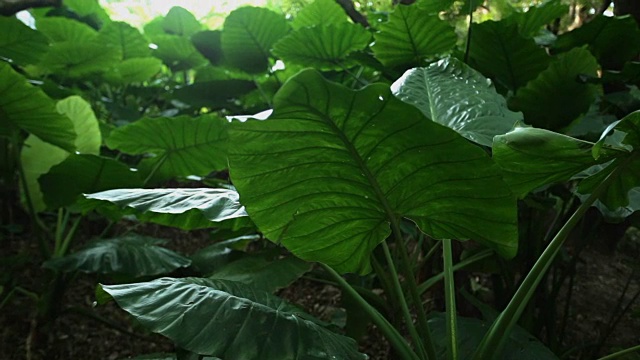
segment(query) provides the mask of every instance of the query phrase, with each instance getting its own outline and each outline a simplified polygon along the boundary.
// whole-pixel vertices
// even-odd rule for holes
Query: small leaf
[[[472,26],[472,39],[469,51],[470,65],[488,77],[492,78],[496,83],[512,91],[516,91],[533,79],[549,65],[549,57],[544,49],[538,46],[533,39],[525,38],[518,33],[517,25],[506,21],[486,21],[479,24],[475,23]]]
[[[307,272],[311,270],[311,264],[291,256],[283,258],[274,258],[268,254],[250,254],[215,270],[208,278],[235,281],[249,285],[258,290],[265,291],[271,293],[288,286]]]
[[[380,31],[374,35],[375,43],[372,47],[375,57],[386,66],[403,66],[407,67],[423,65],[426,59],[450,52],[455,45],[457,38],[454,28],[450,26],[448,22],[439,19],[437,15],[415,7],[398,5],[390,16],[388,22],[380,25]]]
[[[427,12],[432,13],[437,13],[448,9],[454,4],[454,0],[417,0],[417,6]]]
[[[7,127],[13,127],[22,129],[35,135],[45,141],[58,146],[68,151],[74,151],[76,136],[73,124],[70,119],[56,111],[54,102],[39,89],[29,84],[26,79],[12,69],[10,65],[4,62],[0,62],[0,112],[4,120],[0,125],[3,133],[8,133]]]
[[[496,162],[504,171],[504,178],[511,188],[513,192],[522,197],[532,190],[545,185],[568,180],[574,175],[596,164],[603,163],[611,160],[619,152],[611,150],[603,149],[600,157],[596,161],[590,152],[594,144],[546,130],[534,128],[518,128],[506,134],[494,137],[493,157]]]
[[[156,57],[160,59],[169,67],[174,71],[179,71],[192,69],[204,64],[206,60],[198,51],[190,40],[189,38],[177,36],[178,35],[159,35],[153,37],[153,43],[158,47],[151,53]]]
[[[365,48],[371,37],[368,31],[361,26],[345,22],[337,24],[307,28],[302,28],[291,33],[274,45],[274,54],[281,58],[286,62],[313,67],[320,70],[339,70],[354,66],[356,62],[347,60],[347,56],[353,52]]]
[[[396,99],[384,84],[371,85],[359,91],[352,91],[340,85],[328,82],[315,70],[305,70],[289,80],[274,97],[274,113],[266,120],[251,120],[232,123],[229,142],[235,145],[229,149],[230,174],[253,221],[270,240],[281,243],[297,256],[308,261],[321,261],[341,271],[366,273],[370,270],[369,257],[373,249],[390,234],[389,223],[397,215],[414,220],[422,230],[435,238],[463,239],[472,238],[495,249],[505,256],[514,256],[516,248],[515,201],[505,184],[501,185],[500,175],[482,149],[472,144],[452,130],[428,120],[417,109]],[[480,207],[486,210],[480,218],[477,211]]]
[[[173,118],[146,118],[116,129],[112,131],[106,142],[109,147],[130,154],[150,154],[154,155],[152,166],[158,166],[157,173],[173,176],[186,176],[191,175],[204,176],[215,170],[224,170],[227,166],[226,154],[227,138],[227,121],[214,115],[202,115],[196,118],[185,116]]]
[[[248,93],[256,88],[256,84],[254,81],[234,79],[222,80],[198,82],[175,89],[173,93],[174,98],[195,107],[207,107],[213,109],[223,109],[231,106],[235,106],[232,101]]]
[[[296,30],[304,27],[323,26],[344,23],[348,23],[348,16],[340,5],[335,0],[315,0],[310,4],[305,6],[300,10],[291,23],[291,26]]]
[[[520,12],[516,13],[507,18],[507,22],[513,22],[517,24],[519,32],[524,38],[530,38],[538,34],[542,27],[563,16],[569,11],[569,6],[560,2],[559,0],[550,0],[539,5],[530,7],[525,13]]]
[[[121,307],[132,315],[144,326],[171,339],[180,347],[200,354],[216,356],[229,360],[260,359],[366,359],[365,355],[358,353],[355,340],[333,333],[310,321],[304,319],[298,315],[299,311],[282,300],[266,292],[259,291],[240,283],[217,280],[190,278],[175,279],[161,278],[151,282],[121,285],[102,285],[103,289],[111,295]]]
[[[192,261],[192,265],[196,270],[202,274],[210,274],[214,271],[231,262],[239,259],[245,255],[244,251],[249,243],[260,239],[260,235],[246,235],[218,242],[199,250],[189,257]]]
[[[36,64],[48,50],[49,44],[47,37],[37,31],[30,28],[15,17],[0,17],[0,31],[3,35],[0,38],[0,58],[10,59],[13,63],[21,65]]]
[[[128,166],[112,159],[91,155],[83,155],[71,154],[67,159],[51,168],[49,172],[38,179],[48,208],[53,209],[73,204],[80,194],[96,192],[110,189],[126,187],[136,187],[142,185],[138,174],[130,170]]]
[[[100,239],[92,242],[78,251],[66,256],[46,261],[43,266],[47,268],[68,272],[78,271],[86,273],[92,273],[114,275],[127,275],[136,277],[160,275],[169,273],[181,267],[187,267],[192,263],[189,259],[168,249],[158,246],[164,244],[166,240],[132,234],[109,239]]]
[[[162,22],[163,29],[166,33],[171,34],[188,37],[201,30],[202,26],[195,16],[185,9],[179,6],[174,6],[169,11]]]
[[[110,22],[101,29],[97,41],[102,44],[119,48],[123,59],[125,60],[133,58],[142,58],[151,56],[151,51],[149,47],[149,43],[141,33],[137,29],[126,23],[122,22]]]
[[[251,7],[242,7],[231,12],[225,19],[221,37],[222,48],[229,65],[250,73],[258,73],[265,72],[269,66],[270,52],[273,45],[288,33],[289,26],[284,17],[265,8]]]
[[[519,89],[516,95],[509,100],[510,109],[524,112],[525,121],[533,126],[553,130],[561,129],[569,124],[581,115],[588,111],[597,92],[597,86],[590,84],[582,83],[577,80],[580,75],[597,76],[598,65],[595,58],[585,48],[576,48],[568,52],[558,55],[548,67],[524,87]]]
[[[119,189],[84,195],[87,199],[91,199],[111,202],[121,208],[131,208],[130,213],[136,214],[140,219],[188,230],[199,228],[213,227],[212,222],[218,222],[247,216],[244,208],[238,201],[238,195],[235,191],[220,189]],[[98,208],[100,204],[84,204],[90,208]]]
[[[108,82],[114,84],[121,85],[144,82],[149,80],[162,70],[162,63],[160,59],[149,57],[143,58],[130,58],[118,63],[108,71],[103,74],[103,78]]]
[[[507,108],[506,101],[501,95],[497,94],[490,81],[474,70],[458,60],[451,58],[446,58],[425,68],[416,68],[409,70],[393,84],[391,88],[395,96],[405,102],[415,106],[429,119],[446,126],[456,131],[466,138],[482,145],[491,147],[494,136],[506,133],[514,128],[515,124],[522,121],[522,114],[513,112]]]

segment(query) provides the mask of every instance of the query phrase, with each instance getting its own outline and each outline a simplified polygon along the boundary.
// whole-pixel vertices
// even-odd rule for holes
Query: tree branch
[[[356,23],[360,24],[366,28],[370,27],[369,23],[365,16],[356,10],[352,0],[335,0],[345,11],[350,18]]]
[[[17,13],[17,12],[31,8],[42,7],[47,7],[51,6],[56,7],[60,7],[62,4],[62,0],[0,0],[0,15],[7,16],[11,16]]]

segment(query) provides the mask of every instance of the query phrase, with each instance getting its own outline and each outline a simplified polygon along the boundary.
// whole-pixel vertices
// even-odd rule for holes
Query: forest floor
[[[0,360],[89,359],[119,360],[141,355],[174,351],[172,343],[162,336],[150,333],[135,324],[129,316],[112,302],[95,307],[95,286],[101,280],[94,276],[82,274],[75,278],[64,295],[62,302],[66,310],[47,327],[36,332],[37,325],[34,321],[34,301],[22,293],[16,293],[0,309]],[[618,349],[640,344],[640,300],[632,298],[640,292],[640,276],[638,269],[640,242],[637,233],[633,233],[618,246],[619,250],[609,254],[588,247],[581,255],[574,284],[566,331],[565,342],[568,349],[574,349],[564,358],[573,359],[593,359],[589,349],[606,329],[614,309],[627,306],[631,301],[635,301],[620,319],[602,347],[602,354]],[[341,311],[341,293],[338,288],[302,278],[280,292],[281,296],[319,318],[328,321]],[[12,277],[11,282],[25,289],[41,289],[45,273],[36,257],[24,259],[18,254],[37,254],[38,248],[24,236],[17,235],[4,238],[0,250],[0,259],[12,259],[21,265],[7,273]],[[154,230],[149,235],[172,239],[170,247],[186,254],[202,247],[209,242],[207,232],[185,232],[153,226]],[[393,359],[386,341],[371,327],[370,332],[360,339],[361,351],[367,353],[372,360]],[[13,266],[8,262],[0,265],[2,272]],[[629,355],[626,359],[640,359],[639,355]],[[620,300],[623,290],[626,295]]]

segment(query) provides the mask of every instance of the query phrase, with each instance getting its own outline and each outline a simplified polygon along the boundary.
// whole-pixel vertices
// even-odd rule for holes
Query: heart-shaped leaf
[[[358,353],[355,342],[351,339],[331,332],[316,324],[299,316],[299,310],[267,292],[259,291],[240,283],[228,281],[192,278],[173,279],[161,278],[151,282],[119,285],[102,285],[103,289],[113,297],[118,305],[135,317],[142,325],[173,340],[180,347],[199,354],[216,356],[229,360],[260,359],[307,359],[311,360],[330,359],[366,359],[365,355]]]
[[[351,67],[356,64],[353,60],[347,60],[347,56],[351,53],[366,47],[371,37],[369,32],[361,26],[345,22],[343,23],[299,29],[285,37],[274,46],[274,54],[280,57],[285,61],[316,68],[322,70],[338,70]]]
[[[448,53],[455,45],[457,38],[454,28],[450,26],[448,22],[439,19],[438,15],[412,6],[398,5],[390,16],[388,22],[380,26],[380,31],[374,35],[376,43],[371,47],[377,59],[386,66],[419,66],[424,64],[424,60],[437,55]]]
[[[159,59],[151,57],[145,57],[143,58],[130,58],[118,63],[108,71],[103,74],[103,78],[108,82],[114,84],[121,85],[144,82],[151,79],[152,77],[160,72],[162,68],[162,63]]]
[[[37,21],[37,26],[38,30],[50,38],[52,42],[57,43],[63,42],[84,43],[93,42],[98,36],[98,32],[85,23],[70,18],[62,17],[45,17]]]
[[[153,55],[161,60],[174,71],[178,71],[192,69],[204,64],[206,60],[195,47],[189,38],[173,35],[158,35],[153,37],[153,42],[157,48],[153,51]]]
[[[6,17],[2,16],[0,19],[0,31],[3,35],[0,38],[0,57],[8,59],[17,64],[24,65],[38,63],[42,56],[48,51],[49,43],[47,37],[37,31],[30,28],[15,17]]]
[[[44,57],[40,65],[52,73],[71,78],[80,78],[87,77],[93,74],[100,74],[111,68],[113,64],[120,62],[122,55],[119,48],[92,42],[81,43],[67,42],[53,44],[49,51]]]
[[[169,11],[162,21],[162,27],[165,33],[188,37],[201,30],[202,26],[200,22],[187,10],[179,6],[174,6]]]
[[[120,237],[108,239],[100,239],[92,242],[78,251],[64,257],[51,259],[43,264],[44,267],[68,272],[78,271],[88,273],[115,275],[125,275],[137,277],[167,274],[181,267],[188,267],[192,262],[187,258],[168,249],[158,246],[166,243],[166,240],[132,234]]]
[[[168,177],[193,175],[204,176],[215,170],[221,170],[227,167],[226,155],[227,121],[214,115],[203,115],[196,118],[185,116],[173,118],[145,118],[112,131],[106,142],[109,147],[130,154],[150,154],[155,155],[150,166],[157,167],[156,172]]]
[[[501,95],[497,94],[490,81],[474,70],[458,60],[453,58],[446,58],[425,68],[416,68],[409,70],[391,86],[394,95],[403,101],[419,108],[425,116],[434,121],[455,130],[467,139],[485,146],[491,147],[495,135],[503,134],[511,130],[517,123],[522,121],[522,114],[510,111],[507,107],[506,101]]]
[[[265,72],[269,65],[270,53],[273,45],[288,33],[290,27],[283,16],[265,8],[249,7],[242,7],[231,12],[225,19],[221,37],[221,43],[224,54],[230,65],[250,73],[258,73]]]
[[[238,201],[238,195],[235,191],[222,189],[119,189],[84,195],[86,198],[110,202],[121,208],[130,208],[129,213],[135,214],[141,219],[169,226],[178,227],[184,229],[191,229],[213,227],[212,222],[218,222],[247,216],[243,206]],[[99,204],[85,204],[85,210],[99,207]]]
[[[303,260],[325,262],[340,271],[364,273],[370,271],[369,256],[372,250],[390,234],[389,223],[402,216],[412,219],[425,232],[436,238],[475,239],[495,249],[502,255],[512,256],[516,253],[515,200],[500,178],[499,174],[484,151],[448,128],[427,120],[418,109],[393,97],[388,87],[381,84],[369,86],[360,91],[352,91],[340,85],[328,82],[315,70],[306,70],[291,78],[274,98],[274,112],[266,121],[251,120],[231,125],[230,140],[235,146],[229,150],[231,177],[250,216],[268,239],[281,243]],[[480,217],[477,208],[484,209]]]
[[[151,56],[151,51],[149,47],[149,43],[141,33],[137,29],[126,23],[122,22],[110,22],[101,29],[97,41],[102,44],[120,48],[120,51],[124,60],[134,58],[142,58]]]
[[[524,38],[530,38],[538,34],[538,33],[542,27],[565,15],[569,10],[569,6],[560,2],[560,0],[550,0],[552,1],[547,1],[537,6],[532,6],[525,13],[519,12],[513,14],[506,19],[507,22],[513,22],[517,24],[519,32]]]
[[[69,151],[74,151],[76,136],[73,124],[69,118],[57,112],[55,108],[55,102],[50,99],[39,89],[29,84],[26,79],[12,69],[11,65],[0,61],[0,112],[4,120],[0,124],[0,133],[7,134],[11,133],[12,129],[19,128],[37,136],[41,139]]]
[[[291,23],[291,26],[295,29],[299,29],[304,27],[323,26],[348,22],[348,16],[340,5],[335,0],[315,0],[310,4],[305,6],[300,10]]]

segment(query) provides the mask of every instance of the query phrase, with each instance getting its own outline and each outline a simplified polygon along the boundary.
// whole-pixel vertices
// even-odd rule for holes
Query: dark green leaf
[[[212,65],[219,65],[223,60],[223,56],[221,44],[221,30],[209,31],[210,30],[196,33],[191,36],[191,41],[199,52],[206,58],[207,58]]]
[[[77,14],[83,17],[94,17],[102,23],[107,22],[110,20],[108,15],[105,11],[100,5],[98,0],[64,0],[64,5],[70,9]]]
[[[236,281],[249,285],[258,290],[265,291],[271,293],[288,286],[307,272],[311,270],[311,264],[291,256],[283,258],[274,258],[269,254],[250,254],[215,270],[208,278],[213,279],[229,280]]]
[[[386,66],[422,66],[427,59],[450,52],[457,40],[454,28],[450,26],[448,22],[439,19],[438,15],[415,7],[398,5],[390,16],[387,23],[380,25],[380,31],[374,35],[376,43],[371,47],[377,59]]]
[[[609,69],[619,69],[628,60],[630,60],[640,52],[640,30],[635,20],[631,17],[609,17],[600,15],[577,29],[559,36],[554,45],[555,48],[561,51],[566,51],[584,45],[588,45],[590,50],[598,60],[603,67]]]
[[[119,48],[124,60],[134,58],[142,58],[151,56],[151,52],[149,47],[149,43],[141,33],[137,29],[126,23],[122,22],[111,22],[104,26],[100,31],[97,41],[101,44],[114,47]]]
[[[538,75],[542,70],[546,69],[549,62],[549,58],[544,49],[538,46],[533,39],[526,39],[520,35],[516,24],[503,21],[498,22],[492,21],[486,21],[479,24],[472,24],[472,39],[469,52],[470,65],[488,77],[492,78],[498,84],[511,90],[516,91]]]
[[[592,156],[593,143],[583,141],[550,131],[536,128],[517,128],[507,134],[494,137],[493,154],[495,162],[504,170],[504,178],[514,193],[521,197],[541,186],[567,180],[576,174],[596,164],[608,162],[618,153],[604,148],[597,161]]]
[[[310,321],[301,318],[297,309],[274,296],[239,283],[217,280],[190,278],[176,279],[162,278],[151,282],[121,285],[102,285],[103,289],[111,295],[119,305],[152,331],[168,336],[180,347],[200,354],[217,356],[229,360],[262,359],[366,359],[365,355],[358,353],[355,342],[351,339],[331,332]]]
[[[85,43],[94,42],[98,36],[98,32],[86,24],[69,18],[61,17],[47,17],[37,21],[37,27],[39,31],[51,39],[52,42],[57,43],[62,42]]]
[[[204,64],[206,60],[198,51],[190,40],[189,38],[177,36],[178,35],[158,35],[153,38],[153,42],[158,47],[153,52],[154,56],[160,59],[169,67],[174,71],[179,71],[192,69]]]
[[[415,221],[422,230],[436,238],[475,239],[495,249],[505,256],[513,256],[516,250],[515,203],[506,185],[499,186],[500,176],[483,150],[467,141],[452,130],[425,119],[419,110],[393,97],[388,87],[380,84],[353,91],[325,80],[316,71],[307,70],[290,79],[274,98],[274,113],[265,121],[252,120],[233,124],[230,131],[230,140],[235,146],[229,149],[231,176],[251,217],[266,237],[285,246],[297,256],[308,261],[321,261],[345,272],[366,272],[370,271],[369,256],[372,250],[390,234],[389,217],[404,216]],[[477,208],[485,209],[480,218]]]
[[[221,170],[227,167],[226,153],[227,139],[227,121],[214,115],[202,115],[196,118],[184,116],[173,118],[145,118],[112,131],[106,142],[109,147],[130,154],[154,154],[153,164],[158,166],[157,172],[174,176],[184,176],[193,175],[204,176],[215,170]]]
[[[14,17],[6,17],[0,16],[0,33],[3,34],[0,38],[0,58],[10,59],[13,63],[21,65],[34,64],[38,63],[43,55],[48,51],[49,42],[46,37],[39,32],[30,28]]]
[[[119,48],[115,47],[109,47],[102,44],[90,42],[86,43],[63,42],[51,45],[49,52],[44,56],[40,65],[50,71],[60,76],[72,78],[80,78],[104,72],[114,64],[120,62],[122,55]]]
[[[206,189],[119,189],[84,195],[88,199],[100,200],[112,203],[121,208],[130,209],[124,213],[131,213],[144,220],[188,230],[199,228],[213,227],[212,222],[218,222],[247,216],[244,208],[238,201],[238,195],[234,190],[212,189]],[[86,208],[100,208],[100,203],[85,204]]]
[[[45,202],[50,209],[54,209],[73,204],[80,194],[96,192],[110,189],[128,187],[137,187],[142,184],[138,174],[132,171],[124,164],[111,159],[92,155],[82,155],[72,154],[61,163],[51,168],[49,172],[38,179],[44,196]]]
[[[519,32],[524,38],[530,38],[538,34],[542,27],[563,16],[569,11],[569,6],[560,2],[560,0],[549,0],[537,6],[530,7],[525,13],[516,13],[507,18],[506,22],[513,22],[517,24]]]
[[[118,63],[108,71],[103,74],[103,78],[108,82],[114,84],[121,85],[144,82],[151,79],[155,75],[159,73],[162,69],[162,63],[160,59],[149,57],[143,58],[131,58]]]
[[[312,67],[321,70],[339,70],[351,67],[357,63],[353,61],[348,61],[347,57],[350,53],[365,48],[370,41],[371,35],[366,29],[359,25],[344,22],[325,26],[317,26],[310,28],[301,28],[291,33],[274,45],[274,54],[281,58],[286,62]]]
[[[136,277],[160,275],[169,273],[181,267],[188,267],[192,263],[188,258],[160,246],[167,242],[165,240],[133,234],[129,234],[118,238],[102,239],[91,242],[80,250],[69,255],[59,258],[55,258],[45,262],[43,266],[47,268],[69,272],[77,271],[89,273],[116,275],[127,275]]]
[[[185,9],[179,6],[173,6],[164,18],[162,25],[164,31],[169,34],[189,37],[202,29],[202,26],[195,16]]]
[[[424,68],[415,68],[408,71],[392,85],[392,90],[395,96],[405,102],[415,106],[429,119],[453,129],[468,139],[485,146],[491,147],[494,136],[506,133],[514,128],[515,124],[522,121],[522,114],[513,112],[508,109],[504,98],[495,91],[491,82],[480,74],[457,59],[447,58]]]
[[[259,239],[260,235],[246,235],[218,242],[200,250],[190,256],[194,268],[202,274],[209,274],[227,264],[231,262],[239,259],[245,255],[244,251],[249,243]]]
[[[265,8],[249,7],[242,7],[231,12],[225,19],[221,40],[223,52],[230,65],[250,73],[258,73],[265,72],[269,66],[270,52],[273,45],[288,33],[290,27],[283,16]]]
[[[12,127],[20,128],[37,136],[41,139],[69,151],[74,151],[76,136],[73,124],[69,118],[58,113],[55,108],[55,103],[39,89],[29,84],[26,79],[12,69],[10,65],[4,62],[0,62],[0,117],[4,120],[0,124],[0,128],[5,129]],[[3,129],[4,133],[9,132]]]
[[[596,76],[598,65],[595,58],[585,48],[576,48],[566,53],[561,54],[543,71],[533,80],[524,87],[519,89],[516,95],[509,100],[510,109],[524,112],[525,121],[533,126],[553,130],[558,130],[568,125],[581,115],[587,112],[597,92],[597,86],[580,82],[579,75]]]
[[[347,23],[349,18],[341,6],[334,0],[314,0],[311,4],[304,6],[300,12],[296,15],[291,24],[294,29],[299,29],[304,27],[323,26],[343,23]]]
[[[246,80],[231,79],[227,80],[220,80],[214,81],[198,82],[178,88],[173,92],[174,98],[195,107],[206,107],[214,109],[223,109],[232,106],[236,106],[232,101],[248,93],[256,88],[255,82]]]

